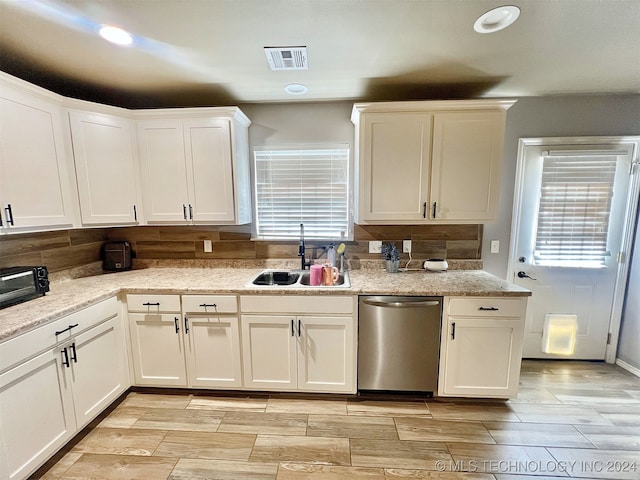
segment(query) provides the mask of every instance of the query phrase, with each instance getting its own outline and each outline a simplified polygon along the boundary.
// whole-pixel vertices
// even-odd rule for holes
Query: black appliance
[[[2,308],[45,295],[49,288],[48,269],[44,266],[15,266],[17,267],[0,268],[0,308]]]
[[[120,271],[132,269],[132,253],[130,243],[126,241],[114,241],[112,242],[108,242],[104,244],[102,253],[103,259],[103,269],[109,271]]]

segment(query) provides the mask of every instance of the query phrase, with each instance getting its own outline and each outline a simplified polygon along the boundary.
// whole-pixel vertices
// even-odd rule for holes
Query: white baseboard
[[[640,377],[640,368],[635,367],[632,365],[617,358],[615,364],[635,375],[636,376]]]

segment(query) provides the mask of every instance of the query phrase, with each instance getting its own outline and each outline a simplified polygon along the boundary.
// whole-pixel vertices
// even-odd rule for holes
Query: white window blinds
[[[534,262],[539,265],[574,267],[605,267],[605,257],[611,254],[607,249],[607,241],[617,159],[615,155],[596,155],[563,156],[547,156],[543,158],[542,178],[535,243]]]
[[[298,238],[300,233],[300,224],[304,223],[305,238],[328,239],[347,239],[349,234],[349,148],[319,148],[317,149],[254,150],[255,170],[256,231],[258,239],[283,239]]]

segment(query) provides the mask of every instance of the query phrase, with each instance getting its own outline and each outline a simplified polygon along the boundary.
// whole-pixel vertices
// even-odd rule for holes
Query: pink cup
[[[323,265],[315,264],[310,266],[310,285],[315,286],[320,286],[322,282]]]

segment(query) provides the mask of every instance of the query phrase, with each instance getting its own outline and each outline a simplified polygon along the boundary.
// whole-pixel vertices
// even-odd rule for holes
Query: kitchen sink
[[[297,270],[264,270],[257,275],[250,281],[249,286],[264,286],[273,287],[280,286],[292,288],[351,288],[348,272],[340,273],[336,282],[331,286],[314,286],[310,285],[310,272]]]

